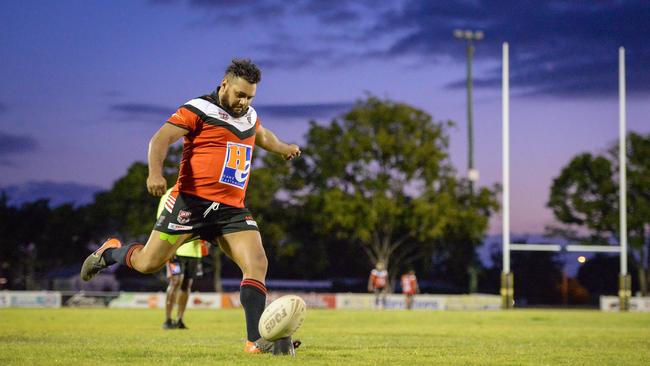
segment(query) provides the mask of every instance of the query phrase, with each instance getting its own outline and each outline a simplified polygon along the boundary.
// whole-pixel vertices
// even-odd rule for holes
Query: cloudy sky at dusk
[[[511,203],[513,232],[540,232],[553,218],[545,206],[551,181],[575,154],[585,151],[600,153],[615,143],[618,135],[617,56],[619,45],[627,49],[628,130],[650,134],[650,6],[646,0],[632,1],[446,1],[192,0],[38,1],[0,1],[0,170],[0,186],[19,192],[29,187],[49,190],[51,198],[60,200],[79,192],[109,188],[134,161],[145,161],[148,140],[172,112],[185,101],[215,89],[232,57],[248,57],[261,66],[263,75],[254,104],[265,125],[285,140],[300,143],[311,119],[326,123],[367,93],[404,102],[431,113],[436,121],[455,120],[458,126],[451,130],[451,158],[460,175],[466,174],[465,47],[451,35],[455,28],[483,29],[486,38],[477,44],[475,58],[475,161],[481,175],[480,184],[489,185],[501,181],[501,43],[511,43]],[[500,218],[494,218],[491,232],[500,232]]]

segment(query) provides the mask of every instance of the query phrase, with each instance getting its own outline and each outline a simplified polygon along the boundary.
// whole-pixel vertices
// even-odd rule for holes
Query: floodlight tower
[[[481,31],[477,31],[456,29],[453,33],[454,37],[457,39],[465,41],[466,45],[467,65],[466,79],[467,99],[467,117],[468,139],[468,178],[470,182],[470,191],[473,195],[474,188],[474,184],[479,178],[479,172],[474,168],[473,149],[473,120],[472,91],[473,87],[472,78],[472,63],[474,52],[474,42],[482,40],[485,34]]]

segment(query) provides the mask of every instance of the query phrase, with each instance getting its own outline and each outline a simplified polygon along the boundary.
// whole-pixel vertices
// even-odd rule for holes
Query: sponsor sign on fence
[[[57,308],[61,307],[61,296],[60,292],[40,291],[3,291],[0,295],[0,307],[16,307],[39,308]]]
[[[431,295],[422,294],[413,296],[413,310],[499,310],[501,298],[497,295]],[[336,294],[336,308],[356,310],[363,309],[371,309],[379,307],[375,301],[375,295],[371,294],[357,294],[349,293],[347,294]],[[395,294],[386,296],[385,309],[406,309],[405,295]]]
[[[10,307],[9,306],[9,300],[8,291],[0,291],[0,308]]]
[[[123,292],[109,303],[109,308],[164,308],[165,302],[165,293],[143,293]]]
[[[166,292],[146,293],[127,292],[113,293],[88,293],[80,292],[66,294],[65,306],[76,307],[98,307],[154,309],[164,309],[166,300]],[[421,294],[413,296],[413,310],[496,310],[500,308],[500,297],[496,295],[434,295]],[[315,309],[341,309],[352,310],[373,309],[377,307],[375,303],[375,296],[371,294],[341,293],[337,294],[327,293],[293,293],[305,300],[308,308]],[[0,291],[0,307],[62,307],[62,296],[61,292],[36,291]],[[227,293],[202,293],[196,292],[189,295],[187,309],[216,309],[241,308],[239,292]],[[385,309],[405,309],[405,296],[400,294],[391,294],[386,297]],[[632,298],[630,305],[631,311],[650,311],[650,298]],[[618,310],[618,299],[614,297],[601,297],[601,306],[603,310]],[[267,297],[267,304],[282,296],[289,294],[288,292],[270,292]]]
[[[318,293],[296,293],[294,294],[300,297],[305,301],[308,308],[329,309],[334,309],[336,306],[336,294]],[[281,297],[291,293],[281,292],[271,292],[267,297],[267,304]]]
[[[162,309],[165,307],[166,293],[159,292],[157,293],[131,293],[125,292],[120,294],[120,296],[110,302],[109,307],[114,308],[141,308]],[[221,295],[217,293],[192,293],[188,300],[187,309],[217,309],[221,307]]]
[[[189,298],[187,307],[191,309],[217,309],[221,308],[221,299],[222,295],[218,293],[192,293]]]
[[[305,302],[308,308],[328,309],[332,309],[336,308],[336,302],[337,294],[319,293],[290,293],[301,297]],[[221,297],[221,308],[236,308],[241,307],[239,296],[239,292],[234,292],[232,293],[223,293]],[[266,300],[267,304],[282,296],[289,294],[285,292],[270,292],[267,296]]]
[[[629,301],[629,311],[640,312],[650,312],[650,297],[631,297]],[[600,296],[600,309],[603,311],[619,311],[619,298],[615,296]]]
[[[354,310],[365,309],[369,309],[374,307],[375,298],[374,295],[364,294],[347,293],[345,294],[336,294],[336,309],[347,309]]]

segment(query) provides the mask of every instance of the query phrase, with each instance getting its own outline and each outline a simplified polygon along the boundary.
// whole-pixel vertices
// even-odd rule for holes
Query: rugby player
[[[405,296],[406,306],[407,310],[411,310],[413,306],[413,298],[414,294],[419,293],[419,288],[414,270],[409,270],[406,274],[401,275],[401,282],[402,292]]]
[[[162,170],[169,146],[183,136],[183,150],[178,179],[165,203],[163,211],[155,225],[147,242],[124,245],[116,238],[111,238],[85,260],[81,272],[82,279],[88,281],[104,268],[119,263],[142,273],[155,273],[172,257],[180,245],[197,237],[219,244],[222,249],[241,269],[243,278],[240,288],[240,300],[245,312],[247,339],[244,351],[251,353],[271,352],[273,344],[260,337],[257,324],[265,307],[266,295],[265,279],[268,263],[256,222],[244,203],[245,194],[251,171],[253,150],[256,145],[287,160],[297,158],[301,152],[297,145],[283,142],[270,130],[263,127],[255,109],[251,105],[262,74],[257,66],[247,59],[233,59],[217,89],[210,94],[193,99],[182,105],[154,135],[149,144],[148,156],[149,174],[146,182],[148,190],[153,196],[162,196],[168,188]]]
[[[387,289],[387,285],[388,273],[383,262],[379,261],[371,272],[368,281],[368,291],[375,294],[375,308],[382,309],[385,307],[386,303]]]

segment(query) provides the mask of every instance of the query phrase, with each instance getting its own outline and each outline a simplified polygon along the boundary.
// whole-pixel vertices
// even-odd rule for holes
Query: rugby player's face
[[[235,77],[225,79],[222,85],[224,90],[222,99],[220,101],[221,104],[235,114],[235,116],[241,116],[246,112],[254,97],[256,92],[256,84],[252,84],[242,78]]]

